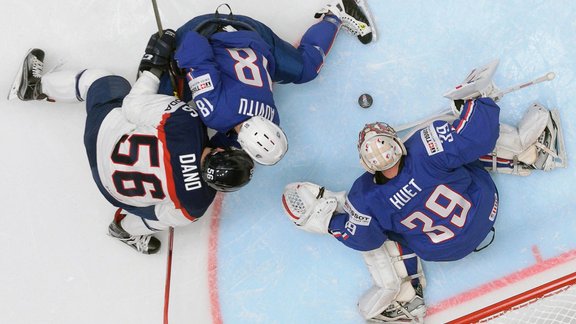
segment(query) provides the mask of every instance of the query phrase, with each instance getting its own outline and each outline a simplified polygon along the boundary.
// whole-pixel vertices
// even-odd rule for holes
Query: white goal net
[[[550,282],[489,306],[463,317],[449,323],[503,323],[507,324],[514,323],[536,323],[540,324],[557,323],[576,323],[576,272]]]

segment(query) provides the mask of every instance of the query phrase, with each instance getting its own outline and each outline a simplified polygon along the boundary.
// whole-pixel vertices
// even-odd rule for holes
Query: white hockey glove
[[[308,182],[298,182],[287,185],[282,196],[282,201],[284,209],[289,219],[302,229],[309,232],[323,234],[328,234],[328,229],[329,223],[334,212],[342,212],[345,199],[345,193],[341,192],[335,193],[324,189],[324,187]]]

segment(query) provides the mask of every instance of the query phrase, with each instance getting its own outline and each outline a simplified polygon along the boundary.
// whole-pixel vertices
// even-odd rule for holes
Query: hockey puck
[[[358,99],[358,104],[363,108],[368,108],[372,105],[373,101],[373,99],[371,95],[365,93],[365,94],[360,95],[360,96]]]

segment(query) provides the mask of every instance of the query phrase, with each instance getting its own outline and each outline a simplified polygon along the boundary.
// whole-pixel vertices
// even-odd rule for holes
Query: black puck
[[[365,94],[360,95],[360,96],[358,99],[358,104],[363,108],[369,108],[373,103],[373,99],[371,95],[365,93]]]

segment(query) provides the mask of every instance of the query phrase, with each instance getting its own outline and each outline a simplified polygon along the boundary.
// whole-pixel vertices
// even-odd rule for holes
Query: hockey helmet
[[[264,117],[259,116],[255,116],[243,122],[238,135],[238,141],[240,145],[246,152],[256,162],[263,165],[274,165],[284,156],[288,148],[288,145],[286,136],[280,127]]]
[[[360,162],[365,169],[370,172],[383,171],[392,168],[400,159],[402,155],[406,155],[406,149],[393,128],[388,124],[381,122],[366,124],[359,134],[358,145],[358,149],[360,158]]]
[[[250,181],[253,173],[254,165],[253,161],[245,151],[234,148],[227,148],[223,150],[219,149],[213,149],[205,158],[202,168],[202,176],[205,182],[211,187],[219,191],[229,192],[238,190]]]

